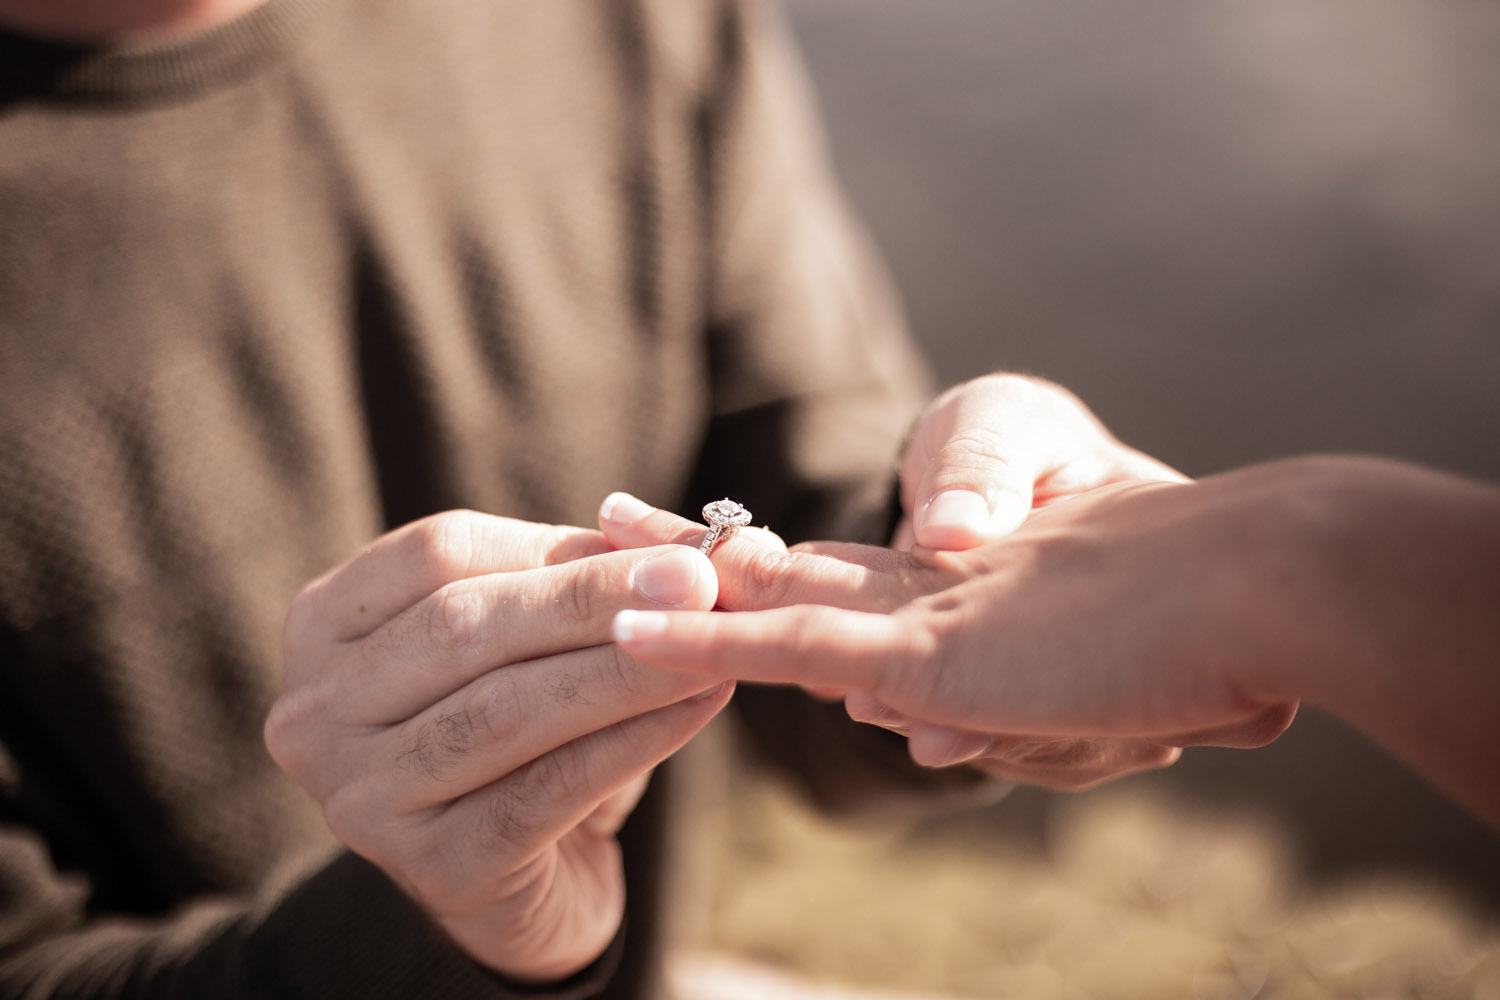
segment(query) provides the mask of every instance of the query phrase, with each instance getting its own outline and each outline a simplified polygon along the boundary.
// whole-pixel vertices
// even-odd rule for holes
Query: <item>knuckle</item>
[[[532,525],[530,529],[541,533],[537,543],[541,548],[539,566],[557,566],[591,556],[605,554],[613,550],[600,532],[562,525],[540,526]]]
[[[481,813],[479,841],[485,850],[523,853],[534,847],[546,828],[548,817],[559,811],[559,804],[575,803],[594,794],[585,752],[570,744],[535,760],[497,786]]]
[[[438,744],[449,758],[460,758],[467,755],[474,746],[476,731],[476,721],[467,706],[438,716],[433,723],[434,736]]]
[[[466,708],[442,712],[432,719],[420,722],[409,732],[405,747],[397,761],[398,766],[418,772],[435,781],[451,780],[453,766],[469,754],[473,746],[475,729],[474,719]]]
[[[601,648],[602,655],[597,662],[596,676],[599,684],[613,695],[630,695],[638,692],[643,687],[639,663],[617,645],[612,643]]]
[[[480,515],[468,510],[454,510],[433,515],[417,523],[413,531],[413,542],[418,562],[438,580],[454,580],[466,577],[471,570],[477,549],[477,520]]]
[[[288,705],[289,699],[284,695],[273,703],[263,726],[263,740],[272,758],[278,766],[289,773],[294,770],[295,760],[295,728],[291,721],[294,710]]]
[[[521,729],[526,715],[523,692],[513,672],[503,668],[492,671],[482,679],[469,707],[469,713],[476,723],[475,729],[486,744],[498,744],[507,741]]]
[[[300,781],[305,780],[309,764],[315,759],[310,734],[317,730],[308,723],[319,716],[317,700],[309,688],[286,691],[273,702],[263,727],[263,738],[268,751],[278,766],[289,775]]]
[[[641,776],[641,781],[654,768],[662,750],[663,730],[652,718],[637,716],[618,725],[610,735],[610,752],[615,761],[626,760],[634,762],[635,766],[648,768]],[[586,763],[580,753],[578,762]]]
[[[541,818],[536,807],[536,790],[527,783],[512,779],[498,784],[480,812],[479,845],[486,852],[497,853],[523,851],[531,846],[541,826]]]
[[[555,607],[566,620],[577,623],[589,622],[605,609],[603,595],[607,593],[614,582],[606,565],[599,560],[587,559],[575,564],[555,596]]]
[[[445,763],[441,758],[431,725],[424,722],[408,727],[403,727],[402,734],[403,749],[395,757],[395,766],[400,769],[419,772],[429,778],[442,781],[446,772]]]
[[[590,794],[591,788],[586,761],[582,751],[573,746],[566,746],[535,761],[526,772],[526,781],[535,788],[534,800],[541,802],[573,802],[584,798]]]
[[[483,594],[471,586],[449,585],[430,597],[424,624],[425,635],[435,651],[448,654],[461,653],[481,643],[484,637],[487,609]]]
[[[287,679],[293,679],[300,676],[307,662],[314,659],[320,642],[325,642],[322,612],[322,597],[326,585],[321,579],[305,585],[289,605],[281,629],[281,646]]]
[[[503,743],[519,729],[524,714],[519,689],[512,676],[506,670],[497,670],[481,680],[460,705],[441,710],[433,717],[411,724],[402,733],[402,749],[396,759],[397,767],[418,772],[430,779],[438,781],[450,780],[453,767],[463,759],[484,748]]]
[[[585,707],[593,704],[588,691],[590,684],[587,677],[571,671],[565,670],[548,678],[546,686],[546,694],[557,704],[564,707]]]
[[[1006,459],[1006,439],[1000,426],[967,426],[955,432],[940,448],[936,457],[937,464],[951,475],[955,473],[982,471],[996,463],[1004,464]]]
[[[752,548],[746,546],[746,556],[740,568],[742,577],[749,589],[752,605],[779,606],[786,603],[794,588],[795,571],[798,561],[816,558],[803,553],[783,552],[758,547]]]

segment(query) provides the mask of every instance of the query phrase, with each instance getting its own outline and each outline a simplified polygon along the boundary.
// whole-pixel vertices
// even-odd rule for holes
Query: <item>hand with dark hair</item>
[[[334,834],[387,873],[463,950],[487,967],[516,980],[562,980],[594,962],[614,939],[623,918],[626,888],[617,833],[644,790],[651,769],[684,744],[727,703],[734,684],[645,667],[608,640],[609,619],[617,608],[711,608],[717,595],[713,571],[702,554],[680,547],[609,553],[598,533],[459,511],[436,515],[392,532],[304,590],[292,607],[285,630],[286,687],[266,722],[267,744],[278,763],[320,804]]]

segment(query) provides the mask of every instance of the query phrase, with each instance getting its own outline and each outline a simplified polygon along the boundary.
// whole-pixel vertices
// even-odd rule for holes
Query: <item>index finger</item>
[[[880,547],[841,543],[808,543],[789,550],[769,543],[752,530],[737,530],[716,546],[710,555],[719,578],[719,606],[732,611],[752,611],[799,604],[817,604],[860,610],[894,610],[927,588],[920,587],[917,579],[934,571],[916,566],[909,555]],[[677,543],[698,546],[709,530],[703,525],[649,505],[627,494],[615,493],[601,505],[600,524],[607,541],[621,548]]]
[[[731,614],[688,611],[621,611],[615,617],[612,630],[615,642],[637,659],[662,668],[754,682],[869,691],[883,698],[931,660],[935,649],[934,636],[915,619],[814,605],[797,606]]]
[[[384,534],[351,559],[307,586],[295,607],[299,615],[338,642],[362,638],[410,606],[452,582],[496,573],[535,569],[609,551],[609,545],[599,532],[577,527],[542,524],[457,509],[426,517]]]

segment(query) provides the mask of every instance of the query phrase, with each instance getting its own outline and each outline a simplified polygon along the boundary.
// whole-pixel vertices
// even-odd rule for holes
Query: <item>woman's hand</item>
[[[892,545],[905,551],[915,543],[934,550],[965,550],[1002,537],[1022,524],[1033,510],[1105,485],[1135,480],[1184,481],[1182,474],[1115,439],[1078,398],[1054,383],[1026,376],[1003,374],[978,378],[954,387],[933,402],[914,426],[900,462],[901,496],[905,515]]]
[[[1291,721],[1297,700],[1262,681],[1261,663],[1278,657],[1315,655],[1263,630],[1267,601],[1296,601],[1299,592],[1274,563],[1249,556],[1273,550],[1272,538],[1248,535],[1232,513],[1245,499],[1232,484],[1186,485],[1157,483],[1114,486],[1040,510],[1006,539],[957,553],[814,542],[785,551],[756,532],[741,532],[715,549],[720,605],[735,614],[623,614],[616,620],[616,639],[636,656],[663,667],[844,694],[851,716],[908,734],[913,759],[931,767],[967,762],[999,776],[1055,787],[1075,788],[1174,761],[1183,745],[1255,746],[1275,738]],[[601,522],[608,540],[619,546],[696,541],[703,527],[632,501],[616,501]],[[1247,612],[1236,630],[1194,627],[1226,605]]]

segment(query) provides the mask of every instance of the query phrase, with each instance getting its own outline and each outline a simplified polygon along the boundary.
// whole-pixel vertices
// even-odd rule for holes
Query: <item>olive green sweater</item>
[[[34,997],[491,997],[515,992],[453,950],[378,870],[334,845],[315,807],[267,758],[260,727],[279,685],[279,623],[296,589],[387,527],[461,505],[528,519],[588,524],[606,492],[620,488],[680,509],[729,493],[788,536],[851,534],[884,504],[899,437],[920,399],[922,377],[888,293],[832,191],[781,36],[758,3],[733,0],[273,0],[242,20],[188,41],[132,51],[71,48],[0,33],[0,995]],[[651,978],[669,775],[662,773],[623,834],[630,889],[626,934],[605,961],[551,993],[637,997]],[[750,693],[744,709],[816,790],[858,793],[860,772],[911,782],[890,745],[789,700]]]

